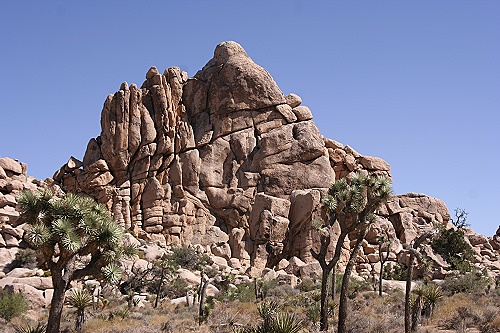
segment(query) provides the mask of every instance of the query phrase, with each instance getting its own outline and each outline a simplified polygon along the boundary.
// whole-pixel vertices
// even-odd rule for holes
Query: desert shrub
[[[161,294],[170,299],[186,296],[186,292],[188,287],[188,283],[183,279],[178,277],[166,282],[163,286]]]
[[[320,320],[321,316],[320,309],[321,311],[320,304],[321,303],[315,302],[307,307],[305,312],[306,314],[307,319],[311,321],[314,324],[318,323]]]
[[[307,292],[318,289],[320,288],[320,284],[311,279],[304,278],[298,287],[301,292]]]
[[[442,287],[445,292],[449,294],[464,293],[473,293],[477,292],[484,291],[488,284],[491,282],[490,279],[481,272],[474,271],[472,272],[468,272],[464,274],[459,274],[446,278],[443,283]]]
[[[407,272],[407,266],[402,263],[398,263],[394,264],[390,263],[384,266],[382,278],[388,280],[395,280],[404,281],[406,280]]]
[[[439,236],[434,239],[431,244],[432,248],[446,259],[453,269],[456,269],[463,273],[471,271],[472,267],[470,262],[473,257],[473,251],[470,245],[465,240],[465,235],[462,228],[453,229],[455,228],[448,229],[440,228]]]
[[[241,302],[252,302],[256,300],[255,295],[255,287],[253,283],[247,282],[249,283],[243,283],[236,285],[236,288],[227,288],[223,290],[216,296],[219,301],[233,301],[238,300]]]
[[[405,332],[402,326],[404,322],[403,317],[404,311],[403,307],[404,299],[404,295],[396,294],[391,294],[386,297],[380,297],[375,293],[364,293],[363,297],[359,297],[348,303],[349,313],[350,313],[347,319],[346,332],[357,333],[396,333]]]
[[[200,270],[207,265],[208,260],[208,256],[198,252],[194,248],[185,246],[179,247],[176,246],[171,249],[172,253],[167,255],[167,259],[170,260],[177,265],[190,270]]]
[[[14,263],[13,263],[15,267],[24,267],[28,268],[33,269],[37,267],[37,255],[36,251],[30,248],[24,248],[26,249],[21,249],[17,252],[15,256]]]
[[[273,297],[281,299],[285,299],[289,296],[296,295],[299,291],[286,284],[282,284],[284,285],[277,285],[274,287],[269,289],[266,294],[267,297]]]
[[[0,317],[6,320],[6,321],[10,321],[12,318],[21,314],[28,310],[28,304],[25,297],[22,293],[12,293],[5,290],[1,290],[0,293]]]
[[[498,307],[492,305],[486,306],[483,310],[480,324],[478,325],[481,333],[493,333],[500,332],[500,311]]]
[[[348,296],[350,298],[354,298],[360,292],[373,290],[371,282],[367,280],[363,279],[361,279],[351,278],[349,283]]]

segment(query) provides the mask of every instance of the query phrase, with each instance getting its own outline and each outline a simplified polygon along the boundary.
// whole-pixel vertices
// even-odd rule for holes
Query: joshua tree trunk
[[[60,333],[60,324],[64,302],[65,295],[69,282],[60,272],[52,271],[52,279],[54,288],[54,292],[52,297],[47,326],[46,333]]]
[[[406,285],[405,292],[405,333],[411,333],[412,326],[410,301],[411,289],[411,284],[413,272],[413,265],[415,257],[418,253],[417,250],[420,245],[428,238],[434,235],[436,231],[430,231],[425,233],[418,237],[418,239],[414,242],[413,247],[409,249],[410,254],[409,259],[407,273]]]
[[[327,270],[323,270],[322,273],[321,296],[320,311],[321,311],[320,326],[320,331],[327,331],[328,329],[328,285],[329,271]]]
[[[161,291],[164,279],[164,267],[162,267],[161,270],[161,275],[159,283],[157,289],[156,293],[156,297],[155,301],[154,308],[157,308],[159,300],[161,293]]]
[[[418,296],[412,308],[412,317],[411,328],[411,332],[416,333],[420,332],[419,331],[419,324],[421,316],[422,308],[422,303],[421,296]]]
[[[413,270],[413,263],[415,255],[413,251],[411,251],[410,254],[407,272],[406,286],[405,291],[405,333],[411,333],[411,308],[410,303],[411,289],[411,285]]]
[[[84,309],[78,309],[77,312],[77,316],[75,325],[75,329],[78,333],[82,331],[83,325],[85,318]]]
[[[357,238],[356,243],[352,252],[346,267],[342,281],[341,291],[340,296],[339,311],[338,328],[337,333],[346,333],[347,305],[347,297],[350,277],[353,269],[355,265],[358,252],[361,247],[362,242],[366,235],[368,228],[364,230],[359,232]]]
[[[331,296],[332,300],[335,300],[336,294],[336,283],[337,277],[336,273],[337,269],[337,264],[339,263],[335,263],[335,264],[333,267],[331,281]]]
[[[206,314],[205,311],[205,306],[206,290],[208,282],[209,281],[205,280],[203,276],[202,276],[200,288],[200,294],[199,313],[199,326],[202,323]]]

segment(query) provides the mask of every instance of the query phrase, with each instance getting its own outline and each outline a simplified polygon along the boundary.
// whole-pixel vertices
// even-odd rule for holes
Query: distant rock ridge
[[[160,74],[155,66],[150,69],[141,88],[123,82],[119,91],[107,97],[101,115],[101,135],[89,141],[83,161],[72,158],[54,174],[54,180],[63,190],[91,196],[107,206],[112,215],[122,226],[141,238],[165,246],[169,244],[200,244],[208,252],[232,265],[236,262],[252,274],[260,274],[265,267],[287,267],[284,262],[302,262],[301,268],[287,268],[295,274],[306,275],[317,269],[315,260],[310,256],[310,249],[318,247],[319,240],[311,225],[312,220],[325,218],[320,199],[334,180],[348,176],[354,172],[391,176],[389,163],[377,157],[363,156],[350,147],[322,136],[314,122],[311,111],[296,94],[284,95],[269,73],[254,62],[240,45],[234,42],[222,42],[216,48],[213,57],[192,79],[177,67],[171,67]],[[379,269],[376,238],[383,229],[393,241],[394,249],[389,260],[404,263],[406,259],[402,244],[410,242],[421,233],[434,227],[435,223],[447,225],[450,215],[443,201],[420,194],[410,193],[393,197],[380,211],[375,225],[368,235],[358,260],[357,274],[368,276]],[[488,266],[495,274],[500,275],[500,235],[488,238],[471,233],[469,239],[477,251],[477,264]],[[447,268],[434,253],[433,277],[444,277]],[[344,263],[351,244],[348,239],[344,245]],[[332,230],[332,238],[336,239],[338,230]]]

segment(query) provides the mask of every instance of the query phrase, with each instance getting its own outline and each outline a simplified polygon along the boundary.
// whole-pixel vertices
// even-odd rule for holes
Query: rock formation
[[[160,244],[199,244],[215,255],[228,261],[236,258],[243,266],[258,270],[285,264],[283,260],[303,263],[287,269],[296,271],[314,263],[309,250],[318,243],[310,221],[324,218],[321,206],[321,197],[333,180],[348,176],[353,172],[390,175],[390,165],[380,158],[361,155],[350,147],[323,137],[312,120],[312,112],[296,94],[284,95],[268,72],[253,62],[242,47],[234,42],[223,42],[216,47],[213,58],[192,78],[175,66],[160,74],[155,66],[150,69],[141,88],[123,82],[119,91],[107,97],[102,111],[100,136],[89,141],[83,161],[72,158],[54,175],[54,179],[64,190],[92,196],[107,206],[115,219],[139,237]],[[378,223],[364,245],[358,270],[361,274],[376,271],[376,231],[386,230],[397,247],[393,260],[405,260],[398,257],[403,243],[407,243],[435,223],[448,224],[449,214],[443,201],[412,193],[395,197],[381,210]],[[473,243],[482,244],[489,250],[498,246],[497,240],[476,239]],[[495,252],[487,253],[498,259],[498,247]],[[346,240],[346,253],[350,245]]]
[[[90,140],[82,163],[73,157],[53,177],[65,190],[87,194],[107,205],[115,218],[126,228],[145,238],[162,243],[198,243],[209,246],[215,243],[228,243],[231,247],[224,250],[229,258],[236,257],[261,268],[294,252],[307,260],[313,241],[306,226],[312,207],[320,202],[320,194],[337,177],[343,177],[356,170],[389,174],[389,164],[378,158],[361,156],[352,149],[323,137],[312,120],[312,113],[296,94],[284,95],[268,72],[253,62],[240,45],[234,42],[218,44],[212,60],[191,79],[177,67],[168,68],[162,76],[154,66],[149,71],[141,88],[123,82],[119,91],[106,99],[101,118],[101,136]]]

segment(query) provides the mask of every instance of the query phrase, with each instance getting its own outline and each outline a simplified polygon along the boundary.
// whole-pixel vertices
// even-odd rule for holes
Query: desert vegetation
[[[321,286],[320,281],[305,280],[296,288],[279,284],[274,281],[265,281],[267,292],[264,302],[255,298],[254,283],[243,284],[221,291],[216,297],[209,297],[210,312],[205,321],[198,325],[198,306],[185,304],[173,305],[168,298],[163,298],[155,309],[153,298],[129,307],[126,296],[109,290],[102,294],[108,300],[97,307],[89,306],[85,308],[85,322],[80,332],[108,333],[199,332],[319,332]],[[444,280],[440,285],[420,281],[412,293],[412,305],[418,306],[421,316],[418,323],[419,331],[424,333],[455,332],[472,332],[491,333],[500,331],[500,290],[483,288],[478,290],[475,283],[470,283],[467,276]],[[350,286],[348,307],[349,315],[346,320],[346,331],[354,333],[378,332],[391,333],[399,333],[404,331],[404,291],[390,288],[392,281],[386,281],[388,286],[382,297],[378,296],[378,287],[352,278]],[[10,333],[25,332],[43,332],[43,325],[29,320],[29,316],[21,311],[8,321],[1,321],[0,326],[2,332]],[[62,314],[61,328],[62,332],[74,332],[77,309],[68,305],[73,301],[69,300]],[[335,314],[339,299],[329,301],[328,319],[331,326],[338,324],[338,318]],[[466,286],[457,291],[456,285]],[[340,280],[336,288],[341,288]]]
[[[446,332],[472,332],[491,333],[500,331],[500,289],[498,282],[488,276],[488,271],[475,267],[470,245],[464,241],[465,214],[459,209],[453,229],[440,228],[424,233],[406,246],[407,264],[383,265],[390,254],[391,246],[385,233],[378,237],[380,265],[380,275],[384,278],[383,289],[375,274],[370,279],[351,274],[356,258],[357,247],[366,235],[373,221],[371,215],[390,193],[390,184],[384,179],[359,176],[350,184],[343,182],[335,183],[324,203],[330,214],[330,222],[315,227],[321,238],[321,252],[312,254],[322,264],[323,276],[316,279],[303,278],[294,288],[289,282],[270,277],[239,279],[229,270],[214,264],[199,246],[173,246],[155,259],[144,260],[146,253],[138,252],[136,245],[122,243],[125,233],[118,231],[94,203],[72,196],[53,198],[50,193],[31,194],[20,199],[25,219],[33,226],[26,234],[28,244],[37,251],[26,249],[16,255],[16,265],[20,267],[42,267],[60,291],[60,307],[29,310],[25,296],[20,292],[5,290],[0,293],[0,331],[10,333],[81,332],[85,333],[172,332],[294,333],[305,332],[382,332],[386,333],[415,332],[433,333]],[[326,247],[330,228],[341,220],[345,225],[339,231],[345,230],[355,244],[346,269],[335,273],[336,278],[332,279],[333,264],[326,259]],[[425,252],[420,249],[427,242],[454,268],[443,280],[429,280],[425,274],[428,264]],[[61,271],[75,274],[60,286]],[[59,312],[57,329],[51,321],[55,308]],[[99,257],[100,251],[108,251],[103,259],[92,259],[92,255]],[[79,266],[66,260],[79,255],[72,261],[83,260]],[[74,272],[86,272],[86,279]],[[73,238],[74,234],[81,235],[80,240]],[[210,286],[218,292],[207,292]]]

